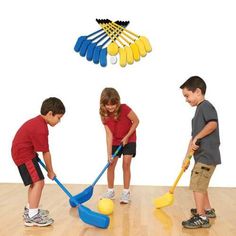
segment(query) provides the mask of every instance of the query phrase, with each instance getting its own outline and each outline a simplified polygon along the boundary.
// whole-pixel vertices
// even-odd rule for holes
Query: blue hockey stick
[[[110,162],[108,162],[97,177],[92,184],[92,185],[89,186],[80,193],[75,196],[76,197],[76,201],[80,204],[85,202],[89,200],[91,197],[92,196],[94,187],[100,178],[110,165]],[[112,156],[113,160],[117,155],[120,150],[121,150],[122,146],[121,144],[116,150]]]
[[[110,218],[107,216],[93,211],[86,207],[82,205],[78,202],[77,195],[76,196],[72,196],[72,195],[66,188],[57,178],[58,177],[54,177],[54,179],[53,179],[58,185],[66,194],[69,198],[70,205],[73,206],[78,206],[78,211],[80,219],[84,222],[90,225],[92,225],[101,228],[106,228],[108,227],[110,222]],[[38,157],[38,161],[41,166],[47,171],[47,169],[43,161],[39,158]]]

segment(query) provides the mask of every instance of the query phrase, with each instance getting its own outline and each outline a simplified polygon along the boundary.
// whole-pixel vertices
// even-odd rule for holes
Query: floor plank
[[[66,235],[71,236],[75,235],[84,236],[145,236],[159,235],[164,236],[232,236],[236,236],[236,188],[209,188],[209,194],[211,199],[212,205],[216,210],[217,216],[216,220],[211,220],[212,226],[210,229],[201,229],[193,230],[183,229],[180,222],[190,217],[189,209],[193,207],[193,201],[192,192],[186,187],[177,187],[175,194],[175,204],[162,210],[155,210],[152,204],[153,199],[157,198],[168,191],[168,187],[144,186],[131,186],[132,196],[132,202],[128,205],[119,205],[119,197],[122,190],[122,186],[116,186],[116,199],[114,200],[115,206],[114,212],[110,217],[110,224],[108,229],[99,229],[85,224],[79,219],[76,208],[71,208],[68,202],[67,196],[54,184],[45,186],[41,202],[41,206],[50,211],[50,215],[55,221],[53,225],[45,228],[33,227],[25,227],[23,224],[22,212],[26,201],[27,189],[21,184],[0,184],[0,219],[1,217],[0,232],[0,236],[29,236],[33,235],[42,236],[62,236]],[[95,187],[93,197],[84,205],[97,212],[96,206],[100,195],[106,190],[106,186],[99,185]],[[74,194],[81,192],[87,185],[66,185],[70,191]]]

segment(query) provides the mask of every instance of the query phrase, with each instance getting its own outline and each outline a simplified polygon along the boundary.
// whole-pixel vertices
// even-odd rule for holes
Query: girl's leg
[[[115,173],[115,169],[118,159],[118,157],[114,158],[112,162],[108,168],[107,173],[108,188],[111,189],[115,188],[114,187],[114,181],[115,175],[114,171]]]
[[[44,185],[44,180],[41,180],[36,182],[32,184],[31,184],[28,190],[28,199],[29,207],[30,209],[34,209],[38,208],[42,192]]]
[[[132,155],[124,155],[123,158],[123,177],[124,185],[124,189],[129,189],[130,185],[131,175],[130,165],[131,166]]]

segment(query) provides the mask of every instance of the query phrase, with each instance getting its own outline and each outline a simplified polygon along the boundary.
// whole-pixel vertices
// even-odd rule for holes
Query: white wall
[[[0,49],[0,98],[1,106],[0,139],[0,182],[22,182],[10,154],[11,142],[16,131],[22,123],[38,114],[42,101],[49,96],[57,96],[64,101],[67,111],[60,124],[50,130],[50,144],[55,172],[64,183],[91,183],[106,163],[105,133],[98,114],[100,93],[103,88],[109,86],[115,87],[119,91],[123,103],[130,105],[140,118],[140,124],[137,131],[138,139],[137,155],[132,164],[132,184],[151,185],[171,185],[180,169],[186,150],[191,131],[191,121],[195,108],[191,108],[184,100],[179,86],[192,75],[200,75],[207,83],[208,89],[206,98],[214,104],[218,111],[220,124],[222,163],[217,169],[211,183],[212,186],[235,186],[235,168],[236,162],[234,149],[236,128],[235,101],[235,80],[236,76],[235,65],[236,45],[235,26],[236,18],[233,1],[208,1],[204,0],[192,1],[187,0],[171,1],[102,1],[52,1],[9,0],[0,2],[0,21],[1,26]],[[125,68],[109,64],[105,69],[88,62],[73,51],[74,44],[79,36],[88,34],[99,29],[94,18],[109,18],[113,20],[131,20],[128,29],[148,37],[154,50],[139,62]],[[119,162],[116,173],[116,184],[122,184],[122,168]],[[188,185],[190,169],[181,180],[179,185]],[[105,174],[99,183],[106,183]]]

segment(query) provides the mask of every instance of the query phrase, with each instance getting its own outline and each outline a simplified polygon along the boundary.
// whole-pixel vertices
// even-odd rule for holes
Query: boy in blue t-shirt
[[[219,126],[217,113],[215,108],[209,101],[205,100],[206,84],[203,79],[197,76],[192,76],[185,83],[180,86],[182,90],[183,95],[191,106],[197,106],[196,111],[192,121],[192,136],[188,148],[186,156],[183,163],[184,164],[190,150],[195,150],[194,156],[195,164],[192,171],[190,183],[190,188],[193,192],[196,207],[190,210],[193,216],[189,220],[181,222],[184,228],[207,228],[211,226],[208,218],[216,218],[215,210],[211,207],[207,191],[210,179],[215,169],[216,165],[221,164],[221,160],[219,148],[220,143],[219,132]],[[198,140],[201,141],[199,145],[196,144]],[[182,166],[187,169],[189,166]]]

